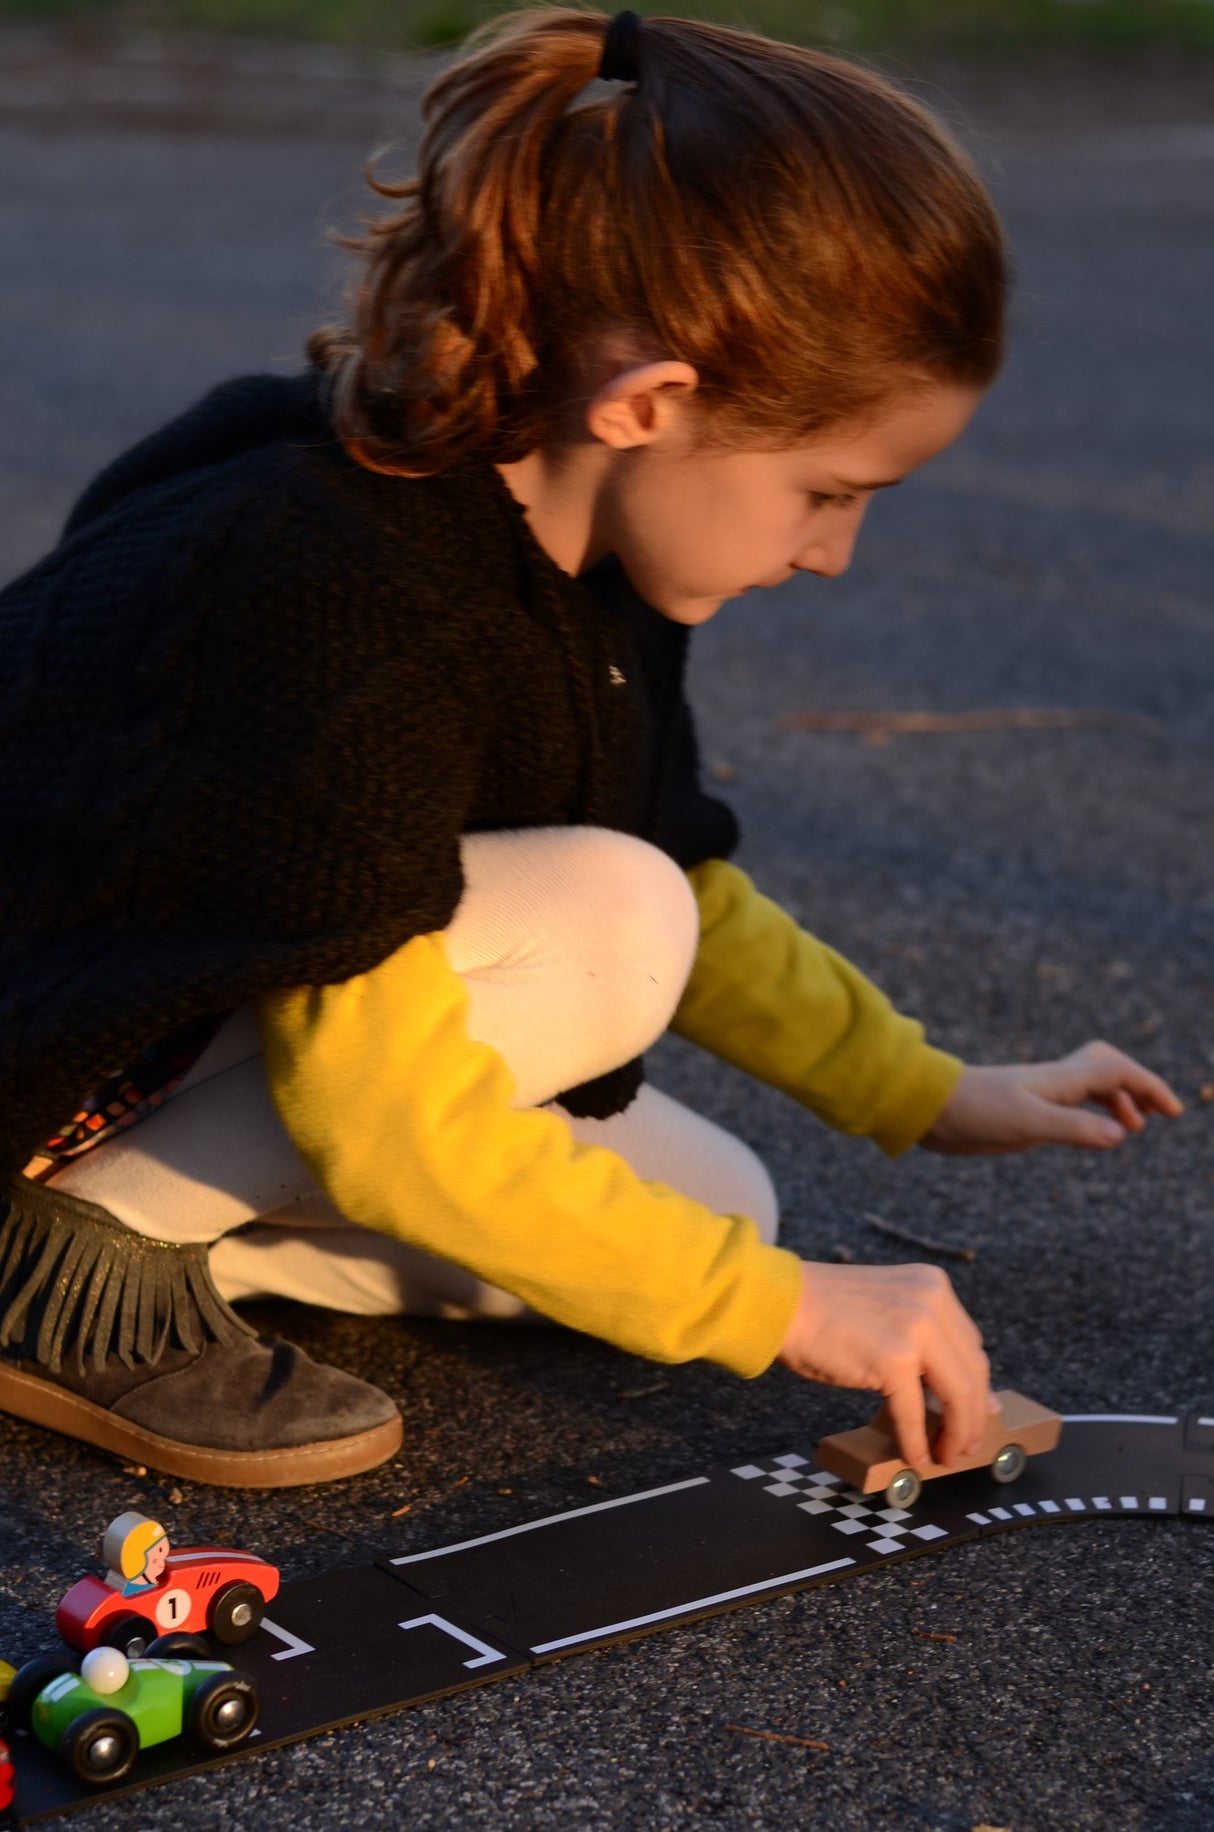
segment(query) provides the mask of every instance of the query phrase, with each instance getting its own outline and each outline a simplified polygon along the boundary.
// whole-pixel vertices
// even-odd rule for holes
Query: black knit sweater
[[[578,823],[609,826],[654,840],[685,866],[730,852],[737,836],[731,814],[699,790],[693,729],[682,686],[687,632],[645,606],[611,559],[574,582],[544,554],[493,467],[479,464],[420,481],[380,476],[351,463],[331,435],[314,374],[290,380],[258,376],[228,383],[103,472],[75,508],[58,548],[0,595],[0,1176],[15,1171],[97,1083],[156,1038],[201,1013],[222,1013],[277,987],[335,982],[369,969],[414,935],[447,926],[461,893],[458,839],[464,831]],[[605,1115],[627,1104],[640,1078],[633,1065],[568,1097],[572,1110]]]

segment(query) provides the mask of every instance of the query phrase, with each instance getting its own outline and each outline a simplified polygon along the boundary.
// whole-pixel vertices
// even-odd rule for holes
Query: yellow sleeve
[[[675,1032],[793,1097],[839,1131],[873,1138],[891,1156],[903,1151],[927,1133],[950,1095],[964,1065],[926,1043],[921,1024],[897,1013],[883,993],[841,956],[806,932],[780,907],[757,891],[749,877],[732,864],[713,859],[689,872],[700,910],[701,938],[694,966],[671,1026]]]
[[[446,961],[440,934],[416,937],[372,971],[341,984],[291,989],[261,1001],[269,1087],[281,1118],[314,1177],[347,1219],[426,1249],[515,1294],[555,1320],[656,1360],[676,1362],[703,1356],[749,1378],[773,1360],[791,1319],[800,1289],[800,1262],[793,1254],[765,1245],[748,1217],[722,1216],[661,1184],[643,1182],[615,1152],[575,1141],[565,1121],[544,1110],[512,1110],[513,1083],[502,1057],[467,1034],[465,987]]]

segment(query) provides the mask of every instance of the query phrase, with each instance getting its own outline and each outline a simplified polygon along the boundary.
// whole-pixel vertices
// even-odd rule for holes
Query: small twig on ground
[[[622,1400],[638,1400],[669,1389],[670,1382],[666,1380],[660,1380],[642,1387],[619,1390],[616,1397]]]
[[[1163,729],[1158,721],[1141,715],[1107,710],[1060,708],[999,708],[954,712],[912,711],[811,711],[779,715],[776,722],[779,728],[832,732],[843,731],[880,739],[903,734],[980,732],[1010,730],[1037,730],[1127,728],[1145,736],[1158,737]]]
[[[824,1741],[743,1726],[732,1723],[728,1723],[723,1727],[727,1730],[754,1737],[808,1748],[829,1753],[830,1745]]]
[[[871,1226],[891,1239],[947,1259],[969,1263],[977,1258],[976,1249],[939,1242],[888,1222],[869,1211],[861,1217]]]
[[[927,1631],[912,1630],[911,1633],[918,1638],[941,1642],[954,1643],[959,1639],[955,1634]]]
[[[395,1519],[403,1516],[411,1511],[412,1504],[405,1504],[391,1513],[390,1518]]]

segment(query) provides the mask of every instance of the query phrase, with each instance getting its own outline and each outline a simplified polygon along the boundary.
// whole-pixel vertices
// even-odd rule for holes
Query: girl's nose
[[[808,571],[818,576],[830,578],[841,576],[849,568],[860,529],[867,507],[867,501],[851,513],[832,515],[829,524],[816,533],[794,562],[797,570]]]

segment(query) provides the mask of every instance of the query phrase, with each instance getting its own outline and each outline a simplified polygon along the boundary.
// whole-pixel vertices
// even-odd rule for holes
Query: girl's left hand
[[[1121,1143],[1128,1133],[1141,1132],[1151,1112],[1175,1118],[1184,1110],[1181,1101],[1162,1079],[1105,1042],[1090,1042],[1058,1062],[966,1068],[936,1122],[920,1142],[925,1148],[954,1155],[998,1154],[1026,1150],[1042,1144],[1060,1144],[1105,1150]],[[1106,1114],[1095,1113],[1083,1103],[1093,1103],[1107,1109]]]

